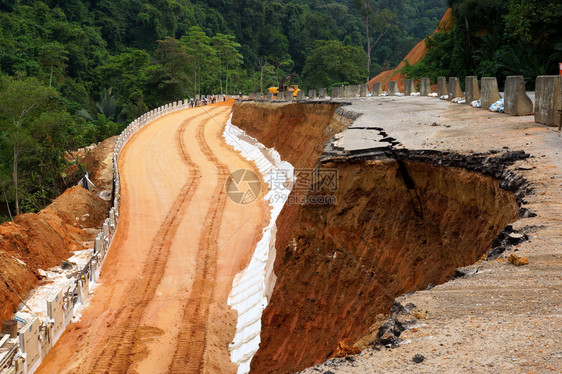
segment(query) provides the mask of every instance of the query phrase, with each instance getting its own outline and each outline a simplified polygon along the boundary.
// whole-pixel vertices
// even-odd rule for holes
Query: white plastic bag
[[[504,98],[500,99],[496,102],[490,106],[489,110],[495,112],[504,112],[504,103],[503,99]]]

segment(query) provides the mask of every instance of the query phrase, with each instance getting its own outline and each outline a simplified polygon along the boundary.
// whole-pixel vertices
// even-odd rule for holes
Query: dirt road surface
[[[230,362],[228,347],[235,333],[236,313],[225,304],[234,276],[247,265],[269,215],[268,206],[259,199],[249,205],[239,205],[228,199],[224,185],[230,173],[240,168],[257,169],[222,141],[222,131],[230,112],[232,103],[183,110],[160,118],[138,132],[125,147],[119,159],[122,187],[120,221],[112,247],[105,261],[101,276],[101,284],[96,290],[79,323],[71,324],[39,368],[38,373],[191,373],[236,372],[236,366]]]

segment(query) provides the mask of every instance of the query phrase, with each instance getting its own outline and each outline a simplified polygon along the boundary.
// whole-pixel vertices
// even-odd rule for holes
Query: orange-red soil
[[[242,168],[256,169],[223,141],[222,132],[233,102],[184,110],[161,117],[135,134],[121,153],[119,163],[122,186],[120,220],[112,246],[106,258],[101,275],[101,282],[79,323],[71,325],[51,351],[39,369],[38,373],[109,373],[118,372],[227,373],[236,371],[236,366],[230,362],[228,346],[234,336],[237,315],[226,304],[234,276],[247,265],[269,215],[268,206],[261,199],[249,205],[238,205],[228,199],[224,188],[225,180],[232,171]]]
[[[397,81],[398,88],[402,91],[404,90],[404,81],[407,77],[405,75],[400,73],[400,69],[405,66],[406,61],[412,66],[424,58],[427,53],[426,39],[424,39],[418,43],[394,69],[381,72],[367,83],[372,91],[372,83],[382,83],[383,90],[388,90],[388,81]],[[444,15],[434,33],[442,32],[451,30],[454,21],[452,17],[452,11],[449,7]]]
[[[84,242],[91,241],[95,235],[94,229],[100,227],[106,217],[109,207],[108,203],[81,187],[75,186],[68,189],[45,209],[38,213],[20,214],[13,221],[4,223],[0,227],[0,271],[9,283],[21,297],[25,298],[32,289],[38,284],[41,277],[38,273],[38,269],[46,269],[58,265],[72,255],[71,251],[84,249]],[[15,292],[9,288],[5,282],[0,280],[0,320],[7,319],[11,316],[16,306],[21,302]],[[16,258],[23,261],[25,265],[18,262]]]
[[[338,347],[348,339],[353,344],[369,333],[373,324],[381,321],[381,314],[386,314],[394,298],[402,294],[448,281],[457,267],[474,263],[490,248],[492,240],[505,225],[518,217],[518,206],[512,193],[500,189],[497,181],[479,174],[455,168],[442,168],[425,164],[406,162],[405,166],[416,188],[408,189],[394,160],[384,161],[332,162],[320,167],[338,169],[339,188],[332,194],[338,202],[333,205],[286,205],[278,218],[277,255],[275,266],[277,281],[270,303],[264,312],[260,349],[252,361],[252,372],[260,373],[297,371],[337,354]],[[335,129],[343,125],[346,121],[335,113],[335,106],[323,104],[263,104],[241,103],[235,106],[233,123],[259,139],[268,147],[274,146],[285,160],[289,160],[296,167],[316,167],[320,151]]]

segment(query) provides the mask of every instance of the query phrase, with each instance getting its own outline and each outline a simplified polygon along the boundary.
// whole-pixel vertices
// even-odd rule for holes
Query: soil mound
[[[84,249],[83,243],[93,240],[97,228],[102,225],[110,205],[92,193],[80,187],[76,186],[67,190],[50,205],[38,213],[19,214],[13,221],[4,223],[0,227],[0,272],[3,279],[0,279],[0,311],[0,320],[9,318],[17,305],[21,302],[16,293],[23,298],[35,287],[41,278],[37,269],[47,269],[57,265],[72,255],[71,251]]]
[[[74,162],[64,172],[65,178],[69,178],[72,184],[77,183],[83,176],[85,172],[89,172],[89,179],[94,183],[95,187],[94,192],[99,193],[105,190],[111,190],[113,181],[113,167],[112,162],[114,146],[118,137],[114,136],[103,141],[97,145],[93,145],[68,153],[65,158],[70,162]],[[82,166],[81,169],[76,163],[76,158]]]

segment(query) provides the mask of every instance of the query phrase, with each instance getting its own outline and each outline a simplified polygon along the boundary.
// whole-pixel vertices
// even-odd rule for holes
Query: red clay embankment
[[[384,71],[380,73],[368,82],[370,90],[372,90],[373,83],[381,82],[384,90],[388,90],[388,81],[397,81],[398,87],[401,92],[404,88],[404,81],[407,77],[400,73],[400,69],[406,65],[406,60],[411,66],[424,58],[427,53],[426,39],[424,39],[417,44],[406,56],[397,67],[391,70]],[[439,32],[450,31],[454,23],[454,19],[452,17],[452,12],[449,7],[444,15],[438,26],[434,32],[434,34]]]
[[[0,271],[5,279],[0,282],[0,316],[0,320],[9,319],[20,301],[15,291],[24,299],[40,281],[41,277],[37,269],[47,269],[60,264],[72,255],[71,251],[84,249],[82,243],[93,239],[95,235],[95,229],[101,227],[109,209],[109,204],[92,193],[77,185],[68,189],[50,205],[38,213],[19,214],[13,221],[4,223],[0,227]],[[6,281],[10,284],[14,291],[8,287]]]
[[[383,320],[396,296],[445,282],[451,278],[456,268],[474,263],[491,248],[492,241],[503,227],[518,218],[518,206],[513,193],[501,189],[497,180],[458,168],[448,168],[417,162],[405,161],[402,166],[395,160],[335,161],[319,166],[318,159],[326,141],[349,120],[338,115],[333,104],[268,104],[236,103],[232,122],[268,147],[273,147],[296,168],[338,169],[338,185],[335,191],[322,190],[317,193],[294,190],[292,194],[330,196],[335,198],[334,204],[287,204],[277,220],[278,229],[275,268],[277,280],[270,302],[263,315],[260,349],[252,361],[252,373],[277,373],[294,372],[323,361],[334,355],[339,342],[348,340],[353,344],[372,333],[372,328]]]

